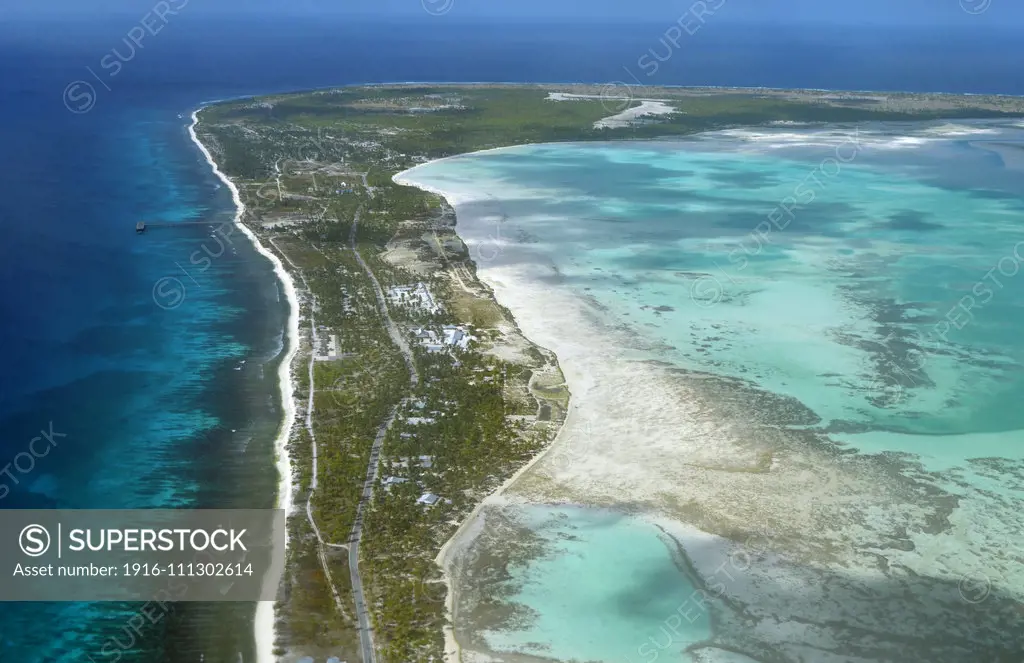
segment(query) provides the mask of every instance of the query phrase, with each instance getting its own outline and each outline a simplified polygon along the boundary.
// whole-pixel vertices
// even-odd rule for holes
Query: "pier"
[[[197,225],[214,225],[214,222],[206,221],[169,222],[157,222],[155,223],[142,221],[138,221],[135,226],[136,233],[144,233],[148,228],[165,227],[196,226]]]

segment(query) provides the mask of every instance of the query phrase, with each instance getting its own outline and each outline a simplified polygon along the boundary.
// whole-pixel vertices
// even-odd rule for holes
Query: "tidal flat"
[[[510,566],[491,601],[455,611],[455,633],[477,634],[462,645],[465,655],[528,660],[721,660],[909,661],[1018,660],[1022,645],[1024,578],[1016,551],[1024,539],[1020,398],[1024,349],[1018,333],[1024,302],[1015,283],[1021,264],[1020,220],[1023,207],[1019,162],[999,156],[1024,141],[1019,121],[933,122],[726,130],[680,140],[526,146],[446,159],[407,170],[399,180],[443,193],[457,208],[459,232],[477,260],[479,274],[532,340],[556,353],[572,396],[565,426],[551,449],[494,502],[513,514],[472,529],[493,550],[507,550],[529,530],[541,549]],[[679,545],[678,583],[694,568],[694,586],[705,592],[710,635],[652,651],[643,626],[631,630],[631,659],[601,641],[618,602],[594,600],[585,627],[557,615],[587,594],[583,583],[563,584],[573,574],[551,571],[546,526],[533,522],[534,509],[584,509],[581,523],[609,510],[660,525]],[[680,592],[669,582],[647,589],[647,606],[662,606],[662,623],[680,613]],[[605,549],[589,526],[574,542],[600,566]],[[479,581],[457,572],[454,592],[480,592]],[[647,535],[631,531],[622,537],[642,550]],[[477,628],[478,615],[501,628]]]

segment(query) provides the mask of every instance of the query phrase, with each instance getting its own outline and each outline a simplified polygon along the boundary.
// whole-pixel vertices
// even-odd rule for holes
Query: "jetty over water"
[[[144,233],[148,228],[163,227],[196,226],[197,225],[213,225],[213,222],[207,221],[164,222],[157,222],[155,223],[142,221],[138,221],[135,226],[136,233]]]

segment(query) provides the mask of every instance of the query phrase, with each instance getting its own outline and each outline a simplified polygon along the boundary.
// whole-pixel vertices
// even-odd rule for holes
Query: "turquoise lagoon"
[[[987,564],[985,584],[1019,600],[1024,596],[1024,570],[1013,557],[1024,541],[1024,272],[1024,123],[991,121],[732,130],[669,141],[532,145],[486,152],[425,164],[402,175],[405,181],[443,192],[457,204],[460,227],[486,280],[489,266],[525,261],[545,267],[541,285],[596,302],[604,316],[597,328],[630,330],[633,355],[695,372],[732,377],[798,401],[819,418],[812,429],[846,452],[880,458],[930,492],[956,500],[971,536],[962,542]],[[524,518],[543,537],[553,514],[577,534],[563,541],[562,555],[546,555],[512,569],[516,590],[508,601],[530,607],[531,619],[486,636],[490,649],[564,661],[624,661],[663,625],[668,610],[640,610],[624,621],[610,595],[629,592],[631,572],[672,564],[667,547],[641,525],[588,526],[605,516],[550,506]],[[687,587],[685,573],[673,582],[642,586],[652,604],[669,607]],[[697,621],[685,637],[697,643],[713,625]],[[956,557],[956,550],[916,551],[944,563]],[[661,660],[686,660],[681,647],[671,647]]]
[[[517,652],[564,661],[648,661],[652,655],[680,661],[682,648],[710,638],[710,616],[672,549],[673,544],[652,524],[614,512],[567,506],[526,506],[519,513],[520,524],[528,527],[541,543],[544,553],[520,565],[512,565],[507,586],[514,588],[511,601],[536,611],[529,630],[486,630],[482,634],[492,651]]]
[[[839,435],[853,444],[873,430],[908,435],[885,443],[912,453],[941,453],[942,442],[924,449],[918,436],[950,436],[1024,431],[1024,408],[1016,407],[1024,393],[1024,265],[1024,127],[988,123],[921,127],[849,127],[829,131],[721,132],[684,141],[538,145],[499,150],[434,162],[408,172],[412,181],[459,196],[472,196],[478,207],[515,221],[518,235],[503,236],[500,227],[459,230],[479,233],[476,261],[502,260],[494,239],[529,244],[533,259],[548,262],[559,274],[557,286],[588,294],[641,334],[672,349],[658,355],[685,367],[753,379],[763,388],[798,398],[826,423],[858,433]],[[1004,451],[1022,458],[1024,445],[1010,443],[1009,436]],[[883,448],[868,435],[864,450]]]

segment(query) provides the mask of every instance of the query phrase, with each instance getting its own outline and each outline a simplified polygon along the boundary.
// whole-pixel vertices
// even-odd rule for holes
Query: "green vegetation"
[[[206,110],[203,121],[236,127],[221,140],[227,172],[254,179],[270,177],[275,163],[268,156],[284,145],[293,158],[345,164],[367,174],[370,186],[391,187],[390,176],[422,160],[495,147],[541,142],[663,137],[740,126],[765,125],[774,122],[842,122],[1020,115],[1024,110],[1020,99],[999,97],[964,98],[944,95],[831,95],[794,91],[709,91],[678,89],[644,89],[635,93],[667,100],[679,113],[617,129],[593,129],[594,122],[640,102],[614,96],[632,94],[632,90],[583,86],[569,91],[595,96],[567,101],[549,101],[548,92],[557,88],[524,86],[394,86],[340,89],[221,104]],[[390,190],[377,202],[399,208],[416,195]]]
[[[302,295],[304,346],[294,367],[302,409],[312,388],[319,485],[312,499],[313,515],[328,546],[322,552],[303,508],[290,519],[289,571],[278,605],[280,653],[359,659],[355,612],[347,566],[347,549],[375,435],[397,406],[399,413],[384,439],[377,482],[365,515],[360,563],[380,661],[395,663],[441,661],[446,589],[433,559],[471,509],[547,444],[562,422],[569,395],[551,356],[517,336],[511,317],[476,279],[474,265],[455,239],[450,210],[439,197],[392,182],[395,173],[429,159],[475,150],[534,142],[600,140],[682,135],[713,129],[784,122],[841,122],[1021,114],[1022,101],[995,97],[958,98],[939,95],[870,95],[761,91],[644,90],[644,95],[666,99],[679,112],[615,129],[593,129],[595,122],[637,102],[596,97],[549,101],[547,88],[532,86],[390,86],[340,89],[220,103],[202,111],[199,136],[240,189],[247,211],[245,221],[288,266]],[[421,381],[412,390],[407,365],[384,325],[373,284],[351,249],[351,240],[383,288],[424,282],[443,306],[437,311],[390,305],[389,314],[408,336]],[[300,424],[290,440],[296,503],[304,506],[312,487],[312,438]],[[477,338],[465,349],[428,352],[411,337],[413,328],[435,329],[459,323]],[[509,364],[487,349],[504,342],[522,362]],[[562,86],[563,91],[600,96],[600,88]],[[307,371],[311,352],[317,356],[311,385]],[[313,348],[309,317],[315,317],[317,344]],[[418,503],[425,493],[438,496],[432,505]],[[387,256],[396,247],[406,258]],[[343,603],[336,606],[331,584]]]

